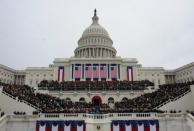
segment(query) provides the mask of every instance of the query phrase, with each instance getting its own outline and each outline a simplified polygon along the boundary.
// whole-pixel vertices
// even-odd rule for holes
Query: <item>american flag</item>
[[[116,66],[111,66],[111,78],[117,78],[117,66],[115,65]]]
[[[99,76],[99,66],[98,65],[94,65],[93,68],[93,78],[98,78]]]
[[[159,125],[159,120],[121,120],[123,121],[119,120],[113,120],[111,126],[111,130],[114,131],[158,131],[160,130]]]
[[[132,81],[133,79],[133,77],[132,74],[133,76],[132,72],[132,68],[130,67],[128,67],[127,70],[128,81]]]
[[[81,78],[81,66],[75,66],[74,75],[75,78]]]
[[[84,121],[76,121],[78,120],[73,121],[67,120],[69,121],[56,120],[58,121],[54,120],[56,121],[48,120],[41,120],[36,122],[36,127],[35,131],[86,131],[86,125]]]
[[[107,66],[105,65],[101,65],[100,68],[100,78],[107,78]]]
[[[92,78],[93,67],[90,65],[88,66],[86,66],[85,69],[85,78]]]
[[[64,80],[64,67],[60,66],[59,68],[58,66],[58,80],[59,82],[63,82]]]

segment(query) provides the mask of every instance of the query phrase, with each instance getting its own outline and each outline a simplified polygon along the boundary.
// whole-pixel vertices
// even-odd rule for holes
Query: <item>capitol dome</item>
[[[116,55],[116,51],[114,47],[112,46],[113,44],[113,42],[109,36],[108,32],[98,23],[99,18],[98,17],[95,8],[94,12],[94,16],[92,18],[92,24],[84,30],[84,31],[81,37],[78,42],[78,47],[75,49],[74,54],[75,52],[75,57],[111,57],[115,57]]]
[[[85,29],[82,35],[82,37],[85,37],[95,35],[101,35],[107,37],[109,37],[108,33],[100,24],[99,26],[98,20],[94,20],[93,21],[93,22],[89,27]],[[98,19],[97,15],[96,18],[97,19]],[[94,17],[92,18],[94,19]]]

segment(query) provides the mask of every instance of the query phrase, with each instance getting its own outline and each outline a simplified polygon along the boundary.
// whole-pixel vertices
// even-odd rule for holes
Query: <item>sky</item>
[[[144,67],[163,67],[166,69],[174,69],[194,61],[194,0],[0,0],[0,63],[15,69],[24,69],[27,67],[47,67],[48,65],[53,63],[54,58],[68,58],[74,55],[74,50],[77,46],[77,42],[81,36],[83,32],[92,22],[93,11],[96,7],[99,19],[99,23],[107,30],[113,42],[113,46],[117,49],[117,56],[120,56],[124,58],[137,58],[138,62]]]

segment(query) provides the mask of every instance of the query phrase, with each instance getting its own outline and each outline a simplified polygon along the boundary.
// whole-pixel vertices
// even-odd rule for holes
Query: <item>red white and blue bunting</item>
[[[159,121],[157,120],[115,120],[113,121],[112,122],[111,127],[111,131],[159,131]]]
[[[39,120],[41,121],[37,121],[36,124],[36,131],[85,131],[85,122],[83,121],[49,121]]]

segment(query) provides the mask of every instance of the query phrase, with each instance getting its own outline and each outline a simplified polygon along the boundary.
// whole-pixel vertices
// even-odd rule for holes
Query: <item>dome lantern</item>
[[[94,16],[92,17],[93,23],[91,24],[98,24],[98,21],[99,19],[97,15],[97,10],[95,8],[94,12]]]

